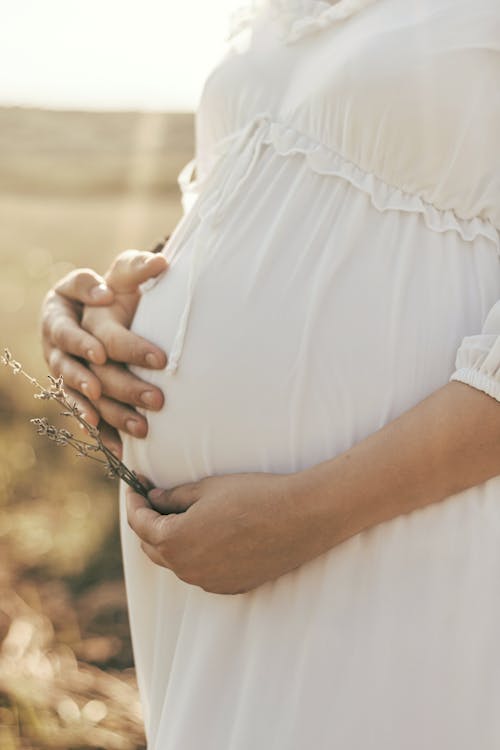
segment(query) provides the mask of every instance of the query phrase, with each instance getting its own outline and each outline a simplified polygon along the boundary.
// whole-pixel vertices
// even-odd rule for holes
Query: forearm
[[[472,486],[479,484],[500,473],[500,403],[478,390],[458,382],[451,382],[384,427],[341,455],[296,475],[296,485],[304,513],[309,514],[320,534],[322,547],[329,548],[366,529],[397,516],[438,501]]]
[[[215,593],[242,593],[291,571],[360,532],[397,516],[438,501],[500,473],[500,404],[491,397],[463,383],[452,382],[340,456],[295,474],[248,473],[213,476],[166,490],[156,488],[150,496],[152,508],[142,496],[129,492],[128,515],[130,526],[144,543],[143,549],[154,563],[171,569],[181,579]]]

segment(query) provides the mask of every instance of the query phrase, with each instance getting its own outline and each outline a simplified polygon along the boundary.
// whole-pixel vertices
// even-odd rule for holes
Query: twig
[[[138,493],[147,498],[148,490],[140,481],[134,471],[129,469],[126,465],[111,452],[103,442],[98,429],[89,423],[83,416],[76,403],[70,400],[64,389],[63,379],[62,375],[56,378],[49,374],[48,378],[51,385],[47,388],[43,387],[36,378],[32,377],[25,371],[20,363],[13,358],[11,352],[5,347],[1,360],[2,364],[10,368],[14,375],[20,374],[34,386],[38,392],[34,394],[34,398],[42,400],[53,400],[60,404],[64,409],[62,416],[74,418],[87,432],[93,442],[82,440],[67,430],[58,428],[48,422],[47,418],[36,418],[29,420],[37,427],[37,434],[45,436],[59,446],[69,445],[75,450],[78,456],[92,459],[102,464],[106,468],[107,476],[112,478],[119,477]],[[93,454],[100,453],[104,455],[104,459]]]

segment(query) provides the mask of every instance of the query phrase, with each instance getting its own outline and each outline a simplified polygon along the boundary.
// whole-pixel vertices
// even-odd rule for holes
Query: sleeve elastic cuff
[[[500,402],[500,382],[494,378],[485,374],[478,370],[471,368],[463,368],[455,371],[452,375],[449,380],[462,382],[480,390]]]

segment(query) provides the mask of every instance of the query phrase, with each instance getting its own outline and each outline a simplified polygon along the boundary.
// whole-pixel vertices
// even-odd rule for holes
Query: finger
[[[163,514],[168,513],[182,513],[201,498],[201,490],[200,483],[188,483],[168,490],[159,488],[155,488],[148,492],[148,497],[153,507]]]
[[[98,378],[88,367],[72,357],[66,355],[57,348],[53,348],[50,353],[48,362],[51,373],[57,377],[62,375],[64,383],[64,387],[69,387],[80,392],[89,399],[95,400],[99,398],[102,394],[101,384]]]
[[[151,508],[147,500],[127,486],[126,495],[127,521],[130,527],[142,541],[154,546],[163,542],[166,528],[165,523],[166,516],[160,514]]]
[[[102,394],[122,403],[157,411],[162,408],[164,401],[163,394],[161,390],[133,375],[127,368],[114,363],[110,363],[103,366],[90,366],[97,377],[102,387]]]
[[[117,430],[103,420],[101,420],[98,425],[100,436],[103,443],[120,461],[123,457],[123,448],[120,436]]]
[[[148,430],[148,424],[146,419],[140,414],[132,408],[110,398],[103,396],[92,403],[94,407],[108,424],[116,429],[129,434],[137,438],[142,438],[146,437]]]
[[[101,342],[81,328],[79,323],[67,317],[58,317],[53,320],[51,328],[51,338],[54,345],[59,349],[65,352],[102,365],[106,360],[106,352]]]
[[[107,282],[117,293],[126,293],[136,291],[138,286],[149,279],[157,276],[167,269],[168,263],[163,255],[149,252],[134,250],[127,250],[119,254],[105,276]]]
[[[145,339],[133,333],[115,321],[108,318],[97,322],[92,332],[103,344],[110,359],[114,361],[131,365],[136,365],[151,369],[163,369],[167,363],[166,354],[161,349]]]
[[[106,352],[101,342],[82,328],[80,322],[80,308],[79,303],[71,301],[51,291],[47,296],[42,309],[42,336],[44,344],[45,357],[47,358],[46,350],[50,345],[55,346],[64,352],[80,357],[102,365],[106,360]]]
[[[103,364],[106,360],[106,352],[101,342],[93,336],[87,333],[77,322],[73,321],[69,318],[58,318],[54,320],[51,331],[53,344],[62,351],[98,364]]]
[[[153,563],[160,566],[171,570],[173,566],[168,562],[156,547],[145,542],[141,540],[140,546],[143,551]]]
[[[83,304],[94,305],[108,305],[112,303],[114,298],[113,292],[108,286],[104,278],[91,269],[85,268],[83,269],[76,269],[70,272],[57,283],[54,288],[57,293],[69,299],[78,301]]]
[[[85,398],[78,392],[70,388],[65,387],[64,389],[70,403],[75,404],[79,410],[82,417],[93,426],[98,426],[100,418],[100,415],[89,400]]]

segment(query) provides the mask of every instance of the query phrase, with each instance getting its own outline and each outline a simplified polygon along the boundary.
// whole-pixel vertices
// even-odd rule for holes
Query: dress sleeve
[[[456,33],[460,38],[460,44],[467,65],[477,64],[478,99],[475,110],[480,118],[474,122],[466,116],[463,121],[463,139],[456,143],[465,144],[467,132],[471,135],[471,152],[478,169],[475,176],[473,192],[475,205],[474,214],[487,219],[497,235],[496,252],[500,255],[500,32],[500,3],[496,0],[480,0],[476,2],[463,4],[464,14],[457,14],[454,35],[445,37],[456,41]],[[478,389],[500,401],[500,299],[490,308],[481,330],[462,339],[456,355],[455,369],[449,380],[463,382]]]
[[[464,338],[458,350],[455,363],[456,368],[449,381],[459,381],[475,387],[500,401],[500,300],[491,309],[484,323],[481,333]]]

